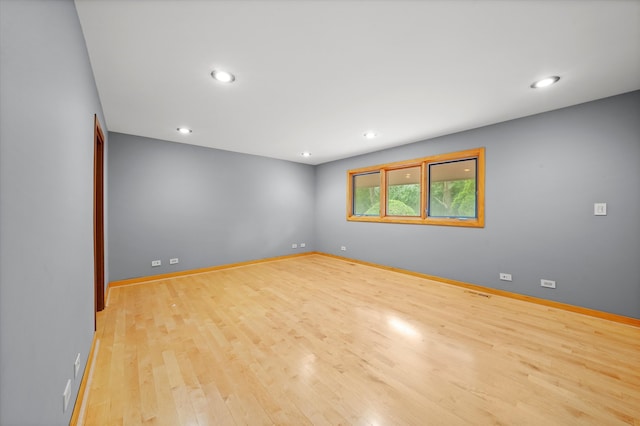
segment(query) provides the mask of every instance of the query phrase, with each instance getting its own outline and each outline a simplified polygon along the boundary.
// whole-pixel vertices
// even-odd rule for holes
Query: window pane
[[[462,160],[433,164],[429,164],[429,184],[428,217],[477,218],[477,210],[476,181],[477,159]]]
[[[394,170],[387,172],[387,216],[420,216],[420,199],[421,195],[420,184],[420,178],[421,166]]]
[[[363,216],[379,216],[380,212],[380,172],[374,172],[372,173],[362,174],[353,176],[353,214]]]

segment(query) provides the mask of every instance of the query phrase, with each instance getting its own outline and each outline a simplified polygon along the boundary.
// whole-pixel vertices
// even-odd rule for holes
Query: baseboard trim
[[[89,379],[92,374],[92,371],[96,353],[96,348],[99,344],[98,332],[95,332],[85,368],[83,374],[81,382],[74,406],[69,425],[71,426],[82,425],[79,421],[84,408],[85,400],[85,396],[87,392],[87,388]]]
[[[320,253],[314,251],[310,252],[300,253],[253,260],[215,266],[188,270],[174,272],[150,276],[140,277],[110,282],[107,287],[107,297],[104,299],[108,299],[109,288],[143,283],[160,280],[204,273],[221,270],[245,266],[287,259]]]
[[[471,290],[528,302],[598,318],[629,325],[636,327],[640,327],[640,319],[620,315],[597,310],[564,303],[549,300],[482,286],[445,278],[374,263],[321,252],[315,252],[321,255],[381,269],[432,280],[464,288]]]
[[[107,295],[110,288],[120,286],[144,283],[154,281],[215,271],[256,264],[287,259],[304,256],[315,255],[325,256],[386,270],[436,281],[480,292],[514,299],[585,315],[637,327],[640,327],[640,319],[625,316],[574,305],[554,301],[492,288],[417,272],[341,256],[317,251],[308,252],[247,261],[235,263],[169,273],[110,282],[107,289]]]

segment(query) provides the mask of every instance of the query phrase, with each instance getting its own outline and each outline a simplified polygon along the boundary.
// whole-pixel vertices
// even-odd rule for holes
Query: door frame
[[[94,115],[94,291],[95,295],[94,302],[94,330],[97,330],[97,312],[101,311],[105,308],[104,285],[104,134],[100,125],[97,115]]]

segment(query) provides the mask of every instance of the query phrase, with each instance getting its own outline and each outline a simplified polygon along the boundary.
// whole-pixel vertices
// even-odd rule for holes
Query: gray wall
[[[74,4],[70,1],[32,0],[28,1],[2,0],[0,4],[0,340],[0,425],[68,425],[81,377],[73,380],[71,401],[67,412],[63,413],[62,395],[67,379],[73,379],[73,364],[77,353],[81,353],[81,373],[85,367],[93,335],[94,320],[93,199],[93,113],[102,114],[84,41]]]
[[[640,317],[640,91],[572,107],[318,166],[316,186],[317,200],[316,247],[320,251],[457,280],[633,317]],[[486,227],[482,229],[413,225],[346,222],[346,173],[349,169],[486,146]],[[608,215],[600,218],[593,215],[593,202],[608,202]],[[557,289],[540,288],[540,278],[557,281]],[[513,283],[498,281],[499,272],[513,273]],[[339,251],[342,244],[348,248],[346,252]]]
[[[109,139],[109,260],[110,277],[112,281],[304,252],[314,250],[315,196],[315,168],[308,165],[110,132]],[[292,243],[306,243],[306,248],[292,249]],[[162,260],[162,266],[151,268],[151,260]],[[180,264],[169,265],[169,258],[179,258]]]
[[[111,280],[210,266],[313,250],[317,250],[640,318],[640,123],[640,91],[582,105],[315,167],[275,160],[111,133],[109,144],[109,244]],[[0,0],[0,384],[0,425],[67,425],[81,378],[72,382],[72,401],[67,413],[62,413],[62,392],[67,379],[72,378],[75,355],[80,352],[83,371],[93,335],[93,236],[92,232],[93,114],[105,125],[76,11],[71,0]],[[345,217],[345,174],[348,169],[480,146],[487,147],[486,228],[480,229],[346,222]],[[593,202],[608,202],[609,216],[593,217]],[[539,278],[556,279],[557,290],[539,288]],[[506,284],[497,280],[498,272],[512,273],[515,281]],[[162,259],[163,267],[150,269],[150,260]],[[179,265],[168,266],[169,257],[180,257]],[[291,249],[292,242],[308,244],[305,249]]]

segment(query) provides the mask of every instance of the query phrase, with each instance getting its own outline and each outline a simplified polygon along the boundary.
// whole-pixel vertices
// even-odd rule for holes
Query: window
[[[351,170],[347,174],[348,181],[347,220],[356,221],[423,224],[470,227],[484,227],[484,148],[470,150]]]
[[[353,189],[354,193],[353,202],[353,214],[361,216],[380,216],[380,172],[373,172],[355,175],[353,177]]]
[[[428,217],[436,217],[475,218],[477,214],[476,168],[477,158],[429,164],[429,184]]]
[[[421,216],[421,166],[415,167],[392,170],[387,172],[387,181],[386,214],[389,216]]]

